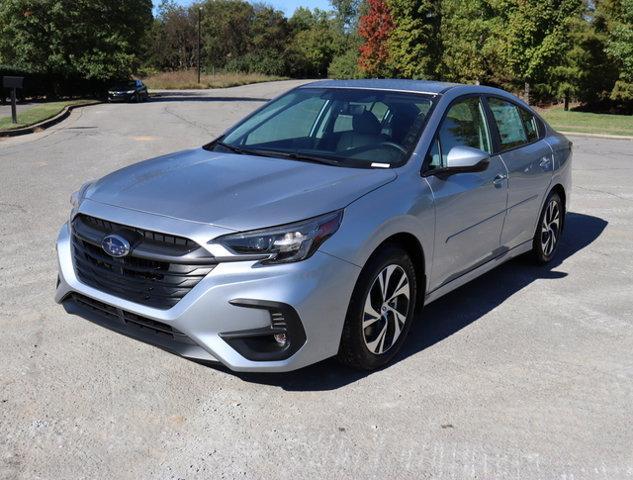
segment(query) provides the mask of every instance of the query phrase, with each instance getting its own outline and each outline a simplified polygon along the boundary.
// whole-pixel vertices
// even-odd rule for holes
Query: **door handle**
[[[500,173],[495,176],[493,180],[493,184],[497,187],[500,187],[503,181],[507,179],[508,178],[506,174],[502,174]]]

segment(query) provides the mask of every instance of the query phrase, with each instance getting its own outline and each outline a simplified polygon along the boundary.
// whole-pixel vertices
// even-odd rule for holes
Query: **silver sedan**
[[[364,369],[376,369],[390,362],[402,347],[416,312],[432,301],[514,257],[527,253],[540,265],[549,262],[557,252],[570,199],[571,175],[571,142],[553,130],[536,112],[510,93],[488,87],[405,80],[321,81],[301,86],[269,102],[208,145],[135,164],[85,185],[71,197],[72,211],[57,240],[59,271],[56,299],[70,313],[192,359],[221,363],[234,370],[288,371],[334,356],[349,366]]]

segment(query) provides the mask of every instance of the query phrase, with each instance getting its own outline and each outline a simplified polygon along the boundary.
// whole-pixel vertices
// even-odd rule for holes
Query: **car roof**
[[[374,89],[423,93],[435,95],[440,94],[456,86],[462,86],[462,84],[443,82],[420,80],[398,79],[359,79],[357,80],[327,80],[312,82],[304,85],[298,88],[313,88],[317,87],[330,88],[370,89]]]

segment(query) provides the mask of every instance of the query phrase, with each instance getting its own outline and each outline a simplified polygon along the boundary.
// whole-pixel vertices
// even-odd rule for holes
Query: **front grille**
[[[79,279],[84,283],[105,292],[133,302],[160,309],[169,309],[175,305],[216,266],[215,259],[212,255],[190,239],[135,228],[80,214],[75,217],[72,224],[72,241],[74,265]],[[131,239],[131,253],[124,257],[116,258],[105,253],[101,247],[103,237],[112,233],[117,233]]]
[[[129,333],[140,333],[185,344],[196,345],[196,343],[183,333],[169,325],[129,312],[120,309],[77,293],[73,293],[69,296],[74,302],[95,312],[104,320],[108,322],[110,326],[119,330],[129,330]]]

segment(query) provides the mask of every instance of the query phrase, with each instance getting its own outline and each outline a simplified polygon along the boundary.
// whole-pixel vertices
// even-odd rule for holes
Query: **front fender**
[[[432,192],[424,179],[416,175],[399,176],[396,180],[373,191],[356,200],[346,208],[339,231],[322,246],[320,250],[363,268],[369,258],[383,242],[394,235],[404,233],[413,235],[421,244],[425,265],[425,270],[429,272],[432,266],[435,217]]]

